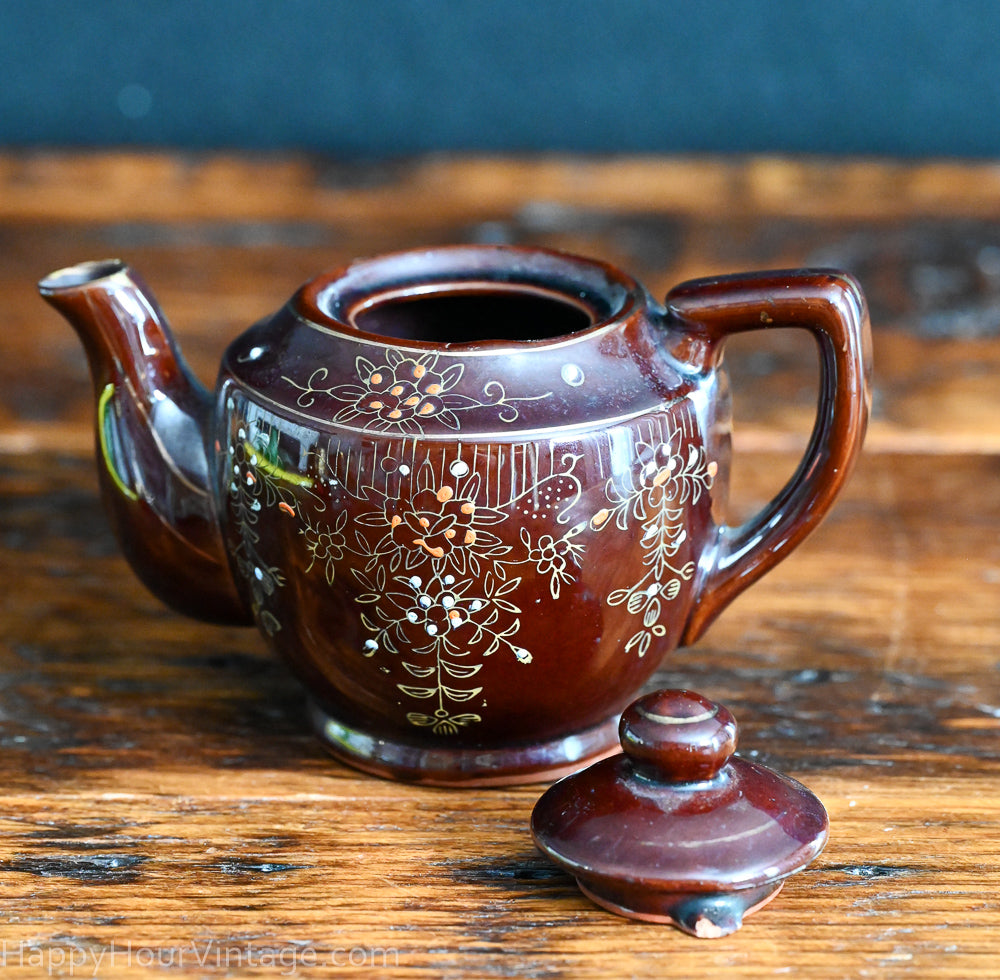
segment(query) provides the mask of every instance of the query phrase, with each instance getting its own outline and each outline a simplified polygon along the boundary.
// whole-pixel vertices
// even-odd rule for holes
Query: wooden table
[[[5,976],[72,975],[224,975],[570,977],[995,977],[1000,975],[1000,175],[998,166],[732,159],[431,159],[361,166],[316,159],[37,154],[0,156],[0,664],[0,921]],[[735,936],[711,942],[613,916],[594,907],[532,847],[526,823],[541,787],[451,791],[399,785],[358,774],[328,759],[308,732],[299,688],[253,633],[184,621],[151,599],[124,566],[100,509],[92,456],[92,402],[82,351],[66,325],[34,295],[34,281],[48,270],[86,258],[126,256],[154,286],[198,375],[210,382],[226,339],[282,303],[306,276],[364,253],[471,239],[563,247],[617,262],[659,294],[684,277],[759,267],[838,264],[858,274],[872,302],[876,364],[875,413],[864,458],[832,516],[795,555],[737,601],[698,645],[670,656],[657,682],[694,688],[729,705],[742,723],[742,753],[795,775],[825,800],[833,826],[826,852]],[[730,359],[737,403],[734,515],[753,511],[793,469],[812,420],[816,359],[807,339],[782,332],[733,342]]]

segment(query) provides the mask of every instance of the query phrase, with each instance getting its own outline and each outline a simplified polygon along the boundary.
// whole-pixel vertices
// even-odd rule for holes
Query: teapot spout
[[[212,398],[183,362],[162,312],[143,281],[119,260],[84,263],[54,272],[39,282],[40,294],[71,323],[85,346],[95,393],[98,467],[103,498],[120,545],[132,568],[153,593],[177,611],[205,620],[226,623],[250,623],[250,616],[238,594],[229,569],[212,485],[206,439],[212,411]]]

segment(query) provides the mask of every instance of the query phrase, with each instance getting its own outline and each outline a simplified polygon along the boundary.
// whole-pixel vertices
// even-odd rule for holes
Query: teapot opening
[[[599,320],[591,308],[562,294],[520,284],[462,282],[453,286],[438,284],[432,289],[419,292],[409,289],[386,291],[371,297],[348,313],[349,322],[359,330],[383,337],[434,343],[475,343],[485,341],[522,341],[545,340],[577,332],[595,324]]]

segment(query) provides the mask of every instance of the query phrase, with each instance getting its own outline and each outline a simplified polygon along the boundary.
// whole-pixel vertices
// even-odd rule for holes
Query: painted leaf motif
[[[474,500],[479,492],[482,480],[478,472],[473,471],[463,483],[459,489],[458,496],[464,500]]]
[[[687,538],[687,532],[681,525],[675,525],[667,528],[667,532],[670,536],[670,542],[671,554],[677,553],[676,552]]]
[[[457,385],[461,378],[464,372],[464,364],[459,363],[446,368],[441,374],[441,384],[443,390],[448,391]]]
[[[493,594],[494,597],[506,595],[515,590],[521,582],[521,577],[517,577],[506,581],[504,584],[499,586]]]
[[[633,593],[628,589],[618,589],[610,593],[607,598],[608,605],[617,606],[628,600],[629,604],[629,612],[636,613],[641,606],[632,609],[633,600],[638,596],[642,596],[642,593]]]
[[[425,699],[435,696],[438,692],[437,687],[427,688],[398,684],[397,688],[408,696],[416,698]]]
[[[433,716],[416,712],[411,712],[406,715],[408,721],[412,724],[419,727],[428,727],[434,725],[438,719]]]
[[[628,596],[627,609],[630,614],[635,615],[642,611],[648,599],[648,595],[644,590],[630,593],[629,590],[619,590],[608,597],[609,604],[618,605]]]
[[[464,690],[456,689],[441,685],[441,690],[448,699],[453,701],[460,702],[468,701],[475,697],[482,692],[483,688],[478,687],[468,690]]]
[[[643,657],[647,651],[651,641],[649,633],[641,632],[633,635],[626,645],[626,651],[636,650],[638,657]]]
[[[455,393],[448,393],[439,397],[445,408],[451,411],[459,411],[466,410],[480,406],[480,402],[468,396]]]
[[[511,625],[499,633],[499,635],[506,638],[515,635],[520,631],[521,625],[519,619],[515,619]]]
[[[481,670],[483,664],[456,664],[442,659],[439,664],[449,676],[461,679],[465,679],[473,676]]]
[[[425,460],[417,472],[417,486],[418,490],[435,490],[435,475],[434,470],[430,462]]]
[[[401,592],[387,592],[383,594],[387,600],[401,610],[408,610],[414,605],[414,597],[412,592],[403,593]]]
[[[658,598],[652,597],[645,611],[643,618],[643,625],[649,628],[655,625],[659,618],[661,611],[661,604]]]
[[[273,614],[267,610],[262,610],[260,614],[260,621],[266,633],[271,637],[281,630],[281,624]]]
[[[476,527],[501,523],[506,520],[507,514],[495,509],[486,507],[477,507],[474,516]],[[495,538],[498,543],[500,539]]]
[[[352,404],[340,410],[333,416],[332,421],[336,423],[346,423],[351,422],[358,418],[361,414],[359,410]],[[309,407],[307,404],[305,407]]]
[[[403,662],[403,667],[413,676],[421,678],[430,676],[434,674],[436,670],[435,665],[419,665]]]

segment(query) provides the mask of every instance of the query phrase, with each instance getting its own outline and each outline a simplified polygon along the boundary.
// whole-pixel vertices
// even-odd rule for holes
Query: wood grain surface
[[[37,154],[0,156],[0,882],[0,956],[5,976],[641,977],[994,978],[1000,975],[1000,172],[997,165],[767,159],[423,159],[366,165],[311,159]],[[308,732],[299,688],[253,632],[200,625],[171,614],[145,593],[121,560],[96,495],[90,386],[77,338],[35,295],[34,282],[51,268],[117,254],[144,272],[174,324],[190,364],[208,384],[227,339],[283,302],[305,277],[363,254],[453,241],[505,241],[567,248],[620,264],[660,295],[684,277],[758,268],[835,264],[858,274],[872,304],[876,366],[874,417],[863,461],[832,515],[801,549],[731,606],[700,643],[667,659],[656,684],[691,687],[730,706],[741,725],[741,753],[798,777],[823,799],[831,816],[831,840],[820,858],[734,936],[711,942],[601,912],[533,848],[526,823],[541,787],[451,791],[404,786],[358,774],[328,759]],[[817,358],[805,339],[779,332],[737,339],[729,353],[737,410],[733,520],[760,507],[794,468],[811,426]]]

